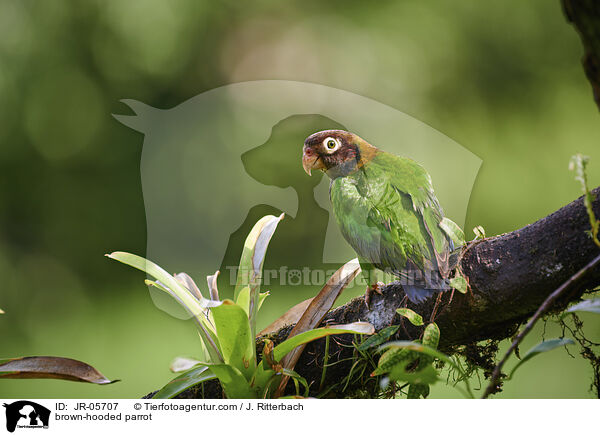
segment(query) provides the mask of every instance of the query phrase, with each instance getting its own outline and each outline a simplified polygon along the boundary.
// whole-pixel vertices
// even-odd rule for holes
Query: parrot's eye
[[[327,151],[330,153],[335,151],[336,150],[340,147],[340,141],[336,139],[331,137],[327,137],[323,142]]]

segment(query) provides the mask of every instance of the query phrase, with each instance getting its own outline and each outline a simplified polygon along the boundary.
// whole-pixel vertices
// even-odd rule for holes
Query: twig
[[[512,353],[522,341],[526,335],[530,332],[537,321],[552,305],[554,301],[558,298],[568,289],[578,282],[591,270],[600,263],[600,254],[593,260],[572,276],[549,296],[541,305],[522,331],[516,337],[500,362],[496,366],[494,370],[490,381],[482,397],[484,399],[493,393],[498,384],[502,368]]]

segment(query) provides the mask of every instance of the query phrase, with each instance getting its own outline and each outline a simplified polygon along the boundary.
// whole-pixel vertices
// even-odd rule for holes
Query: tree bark
[[[562,0],[563,8],[568,19],[574,26],[580,35],[584,48],[583,65],[586,75],[592,86],[595,101],[600,110],[600,3],[596,0]]]
[[[451,292],[444,293],[435,321],[441,329],[440,350],[451,354],[458,345],[469,345],[485,339],[500,340],[514,335],[519,325],[532,315],[547,296],[600,253],[588,234],[589,220],[582,197],[542,219],[513,232],[474,242],[465,251],[460,263],[463,271],[469,282],[470,288],[467,294],[454,293],[450,302]],[[392,283],[383,288],[383,295],[373,295],[370,308],[365,305],[363,298],[356,298],[326,315],[323,324],[331,322],[340,324],[361,321],[370,321],[378,332],[389,325],[402,324],[393,340],[410,340],[418,338],[422,328],[413,326],[396,314],[396,309],[405,303],[402,287],[397,283]],[[369,370],[344,385],[356,357],[352,344],[353,336],[340,335],[329,341],[329,357],[325,387],[331,387],[330,397],[343,397],[364,389],[369,379]],[[297,364],[295,370],[311,384],[311,391],[319,385],[322,376],[325,339],[309,343]],[[589,272],[584,280],[568,294],[556,301],[553,307],[554,313],[563,310],[568,303],[579,299],[585,291],[600,286],[600,267]],[[222,394],[217,382],[204,384],[204,390],[193,388],[181,394],[178,398],[221,398]],[[408,302],[407,306],[428,320],[435,304],[433,298],[424,303],[414,304]],[[290,325],[269,336],[276,343],[283,341],[292,329]],[[600,187],[593,190],[595,198],[593,205],[596,216],[600,216]],[[262,348],[260,337],[257,342],[259,355]]]

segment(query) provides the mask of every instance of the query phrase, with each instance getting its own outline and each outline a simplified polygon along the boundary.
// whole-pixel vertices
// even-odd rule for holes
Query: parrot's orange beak
[[[306,172],[310,177],[312,169],[324,169],[325,167],[322,161],[319,156],[314,150],[310,148],[304,147],[303,155],[302,160],[303,167]]]

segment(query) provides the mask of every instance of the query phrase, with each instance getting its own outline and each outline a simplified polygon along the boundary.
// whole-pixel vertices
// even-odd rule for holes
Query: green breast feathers
[[[439,275],[445,278],[448,274],[448,262],[451,243],[439,226],[444,214],[435,197],[430,177],[422,167],[412,160],[381,152],[371,160],[349,175],[333,179],[330,188],[330,197],[337,222],[345,239],[362,258],[380,269],[398,276],[407,271],[421,271],[427,281],[431,271],[439,271]],[[426,283],[435,286],[435,282]]]
[[[331,178],[330,197],[337,222],[344,237],[357,253],[362,263],[370,268],[375,267],[398,277],[408,298],[415,303],[420,302],[437,292],[448,290],[449,258],[454,245],[439,225],[443,218],[443,213],[434,193],[430,176],[423,167],[410,159],[398,157],[380,150],[353,133],[341,130],[325,130],[311,135],[303,143],[302,166],[309,176],[313,170],[323,170]]]

